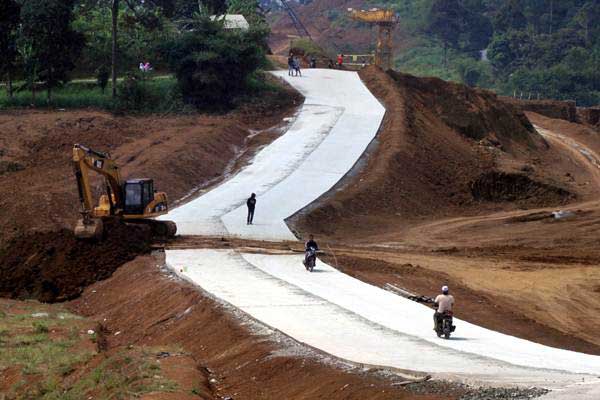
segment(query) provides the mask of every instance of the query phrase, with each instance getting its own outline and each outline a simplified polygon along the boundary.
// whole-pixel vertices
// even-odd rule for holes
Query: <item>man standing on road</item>
[[[250,197],[251,198],[248,198],[246,203],[248,208],[247,225],[251,225],[253,224],[253,220],[256,203],[256,194],[252,193]]]
[[[449,294],[449,290],[448,286],[442,286],[442,293],[436,297],[434,301],[437,308],[436,312],[434,314],[434,330],[438,331],[437,328],[441,322],[443,316],[446,311],[452,311],[454,303],[454,297]]]

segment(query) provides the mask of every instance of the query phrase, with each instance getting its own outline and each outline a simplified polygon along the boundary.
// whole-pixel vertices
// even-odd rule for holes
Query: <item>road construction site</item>
[[[164,218],[176,222],[179,236],[166,243],[152,243],[142,229],[97,246],[80,244],[64,232],[59,245],[48,232],[29,233],[11,238],[12,251],[2,253],[4,271],[28,267],[29,273],[8,275],[1,294],[19,298],[36,297],[46,302],[72,299],[68,308],[105,324],[109,349],[134,343],[180,343],[208,368],[213,398],[316,398],[477,398],[467,387],[520,388],[522,398],[532,395],[545,399],[597,399],[600,395],[600,342],[594,333],[597,329],[598,254],[595,229],[600,218],[598,195],[600,142],[592,131],[532,114],[526,115],[485,92],[443,82],[387,73],[372,67],[360,72],[312,69],[297,78],[277,71],[273,74],[299,92],[296,109],[290,105],[248,130],[248,122],[231,116],[202,122],[205,133],[188,134],[198,121],[179,121],[167,131],[145,135],[128,126],[129,141],[115,137],[112,147],[125,172],[140,174],[148,164],[168,165],[172,154],[179,154],[177,164],[156,177],[161,189],[181,200]],[[435,337],[431,309],[385,288],[394,287],[421,295],[434,296],[442,284],[449,284],[457,299],[456,332],[449,341]],[[95,252],[95,264],[78,282],[59,272],[74,255]],[[324,252],[312,274],[302,267],[303,238],[313,232]],[[47,218],[61,228],[72,224],[65,210],[73,196],[63,195],[65,205]],[[258,199],[254,225],[246,225],[246,198],[254,191]],[[2,178],[17,181],[45,165],[36,162]],[[89,122],[79,121],[80,126],[101,122],[109,133],[116,122],[95,114]],[[51,145],[28,142],[53,164]],[[14,220],[14,227],[30,232],[32,221]],[[27,275],[41,274],[45,285],[32,285]],[[54,147],[64,151],[81,131]],[[68,267],[74,276],[85,260],[78,259]],[[103,137],[89,136],[102,148]],[[215,135],[227,123],[226,136]],[[14,146],[15,162],[20,162],[18,146]]]

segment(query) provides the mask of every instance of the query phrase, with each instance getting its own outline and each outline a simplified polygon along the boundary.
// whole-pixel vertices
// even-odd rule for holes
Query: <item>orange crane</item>
[[[392,65],[393,42],[392,31],[400,20],[393,10],[385,9],[379,9],[375,8],[368,10],[356,10],[349,8],[348,10],[352,19],[370,24],[374,24],[378,26],[378,33],[377,44],[375,54],[375,64],[385,70],[390,69]]]

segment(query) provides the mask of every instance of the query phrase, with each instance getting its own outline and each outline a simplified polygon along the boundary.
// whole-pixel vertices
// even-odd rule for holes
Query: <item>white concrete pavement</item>
[[[284,220],[315,200],[339,181],[356,162],[376,135],[386,110],[367,89],[355,72],[316,69],[304,71],[304,77],[289,77],[286,72],[276,72],[278,76],[284,78],[305,96],[305,102],[299,114],[286,133],[260,152],[250,164],[226,182],[208,193],[171,211],[165,218],[176,222],[181,235],[223,235],[265,240],[296,240]],[[253,191],[257,196],[256,212],[253,226],[247,226],[245,201]]]
[[[234,250],[167,250],[167,262],[174,271],[258,320],[304,343],[350,361],[432,373],[441,378],[495,385],[519,385],[545,387],[553,390],[548,399],[578,399],[585,400],[600,399],[600,357],[551,348],[482,328],[463,321],[456,321],[457,331],[452,340],[437,339],[432,329],[432,311],[423,306],[352,278],[320,262],[312,275],[304,270],[300,256],[241,254]],[[306,96],[306,102],[287,133],[260,152],[250,165],[212,191],[172,211],[167,218],[176,221],[181,234],[228,235],[270,240],[286,240],[294,238],[283,220],[331,188],[355,163],[375,135],[383,117],[383,108],[366,89],[355,73],[330,70],[307,70],[303,78],[292,78],[279,74]],[[252,191],[258,194],[256,225],[245,225],[245,200]]]

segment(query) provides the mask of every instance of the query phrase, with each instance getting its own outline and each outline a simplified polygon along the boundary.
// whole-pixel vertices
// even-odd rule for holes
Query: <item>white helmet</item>
[[[448,286],[446,286],[444,285],[441,290],[443,291],[441,292],[445,294],[449,292],[449,290]]]

